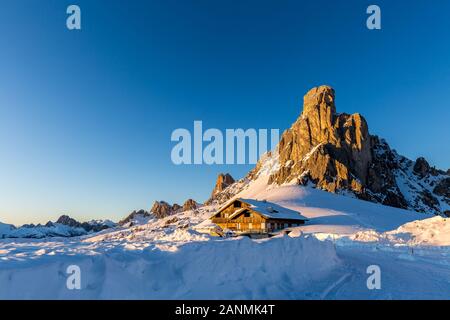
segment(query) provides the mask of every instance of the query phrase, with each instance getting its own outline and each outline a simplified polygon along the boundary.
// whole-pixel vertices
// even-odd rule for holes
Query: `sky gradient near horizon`
[[[179,128],[192,129],[194,120],[202,120],[204,128],[279,128],[282,132],[293,123],[302,110],[302,97],[313,86],[328,84],[335,88],[337,112],[360,113],[368,120],[370,133],[382,136],[400,153],[412,159],[423,156],[433,165],[446,170],[450,167],[450,35],[450,1],[369,1],[307,1],[290,0],[272,1],[202,0],[108,1],[14,0],[0,4],[0,181],[0,222],[18,224],[44,223],[64,213],[80,220],[103,218],[118,220],[134,209],[149,209],[154,200],[182,203],[187,197],[202,201],[207,200],[219,172],[229,172],[236,178],[243,177],[252,165],[176,166],[170,160],[172,130]],[[66,27],[66,7],[71,4],[80,5],[82,12],[82,31],[69,31]],[[371,31],[366,28],[366,7],[371,4],[380,5],[382,12],[382,30]]]

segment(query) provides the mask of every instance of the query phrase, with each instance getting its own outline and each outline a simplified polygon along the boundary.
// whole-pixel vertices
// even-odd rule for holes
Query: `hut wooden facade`
[[[222,228],[244,233],[268,233],[290,227],[298,226],[304,224],[307,219],[298,212],[266,201],[261,201],[250,199],[243,199],[239,198],[229,202],[217,211],[211,218],[212,222],[218,225]]]

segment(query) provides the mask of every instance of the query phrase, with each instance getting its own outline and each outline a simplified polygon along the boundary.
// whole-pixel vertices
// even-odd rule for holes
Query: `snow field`
[[[313,281],[321,278],[340,263],[333,244],[328,241],[319,241],[313,237],[301,235],[297,237],[282,236],[265,240],[253,240],[246,238],[192,242],[181,245],[174,251],[165,251],[155,247],[149,247],[142,250],[129,250],[124,247],[115,247],[102,253],[75,247],[63,254],[49,255],[47,251],[35,252],[24,261],[14,259],[4,260],[0,266],[0,299],[118,299],[122,298],[133,299],[255,299],[294,298],[302,294],[301,290]],[[69,265],[77,265],[81,268],[82,290],[68,290],[66,286],[67,275],[66,270]]]

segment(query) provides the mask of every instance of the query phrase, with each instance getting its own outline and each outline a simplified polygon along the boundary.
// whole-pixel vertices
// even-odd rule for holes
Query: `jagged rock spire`
[[[361,191],[362,185],[367,179],[367,170],[372,158],[371,152],[370,137],[367,124],[364,118],[358,114],[349,115],[344,113],[338,114],[336,112],[334,89],[328,86],[322,86],[311,89],[304,97],[303,112],[294,124],[283,134],[278,148],[281,167],[279,171],[271,177],[271,181],[280,184],[297,179],[307,171],[310,178],[321,188],[333,192],[342,188],[349,188]]]

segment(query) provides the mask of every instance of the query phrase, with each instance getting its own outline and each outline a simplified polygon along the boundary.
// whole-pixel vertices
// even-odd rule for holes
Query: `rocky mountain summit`
[[[230,186],[234,184],[235,182],[234,178],[228,173],[220,173],[216,179],[216,183],[212,192],[211,197],[204,203],[206,204],[210,204],[214,202],[221,201],[221,199],[227,200],[229,198],[228,196],[232,196],[232,193],[227,196],[225,191]]]
[[[350,115],[336,113],[334,90],[326,85],[311,90],[304,98],[304,105],[302,114],[292,126],[292,127],[284,132],[281,138],[278,149],[279,153],[280,169],[272,175],[269,183],[281,184],[295,180],[300,184],[304,184],[308,180],[314,181],[317,186],[331,192],[335,192],[340,189],[349,189],[362,193],[364,183],[367,179],[369,166],[372,161],[371,140],[365,119],[359,114]]]
[[[196,210],[197,209],[202,205],[196,202],[196,201],[192,199],[187,199],[189,200],[186,200],[182,207],[182,211]]]
[[[304,97],[303,110],[300,116],[289,129],[284,132],[277,148],[273,154],[269,153],[259,161],[255,168],[243,179],[226,187],[220,191],[216,185],[211,200],[221,202],[228,199],[245,187],[246,183],[259,177],[263,171],[269,175],[267,184],[272,185],[294,184],[310,185],[328,192],[350,194],[361,199],[396,207],[437,214],[450,214],[450,176],[448,172],[431,167],[425,159],[421,157],[414,161],[400,155],[388,145],[387,141],[369,133],[369,127],[364,117],[359,114],[338,113],[336,109],[334,89],[328,86],[322,86],[311,89]]]
[[[171,205],[168,203],[164,201],[155,201],[150,211],[156,218],[163,218],[176,213],[190,210],[194,210],[201,206],[202,205],[196,202],[196,201],[192,199],[187,199],[182,206],[179,205],[175,203],[176,204]]]
[[[221,192],[225,189],[230,185],[234,183],[235,181],[231,175],[227,173],[225,174],[222,173],[218,175],[215,186],[211,195],[211,199],[212,198],[216,195]]]

